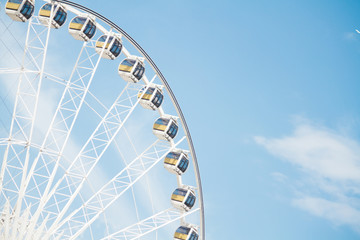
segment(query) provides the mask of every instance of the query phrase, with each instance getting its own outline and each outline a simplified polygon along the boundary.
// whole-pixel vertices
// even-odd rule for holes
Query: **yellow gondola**
[[[187,155],[185,152],[185,151],[179,149],[175,149],[173,150],[167,154],[164,160],[164,167],[170,172],[175,174],[182,175],[187,169],[189,164],[189,160]]]
[[[34,9],[34,4],[35,4],[34,0],[8,0],[5,7],[6,14],[11,18],[16,21],[24,22],[28,20],[33,15]]]
[[[171,197],[171,201],[173,206],[178,209],[188,211],[194,206],[196,198],[195,196],[195,192],[190,188],[185,186],[186,187],[181,188],[177,188],[173,193]]]
[[[126,81],[129,82],[136,83],[141,80],[144,74],[145,70],[143,59],[135,56],[132,56],[125,59],[120,63],[118,71],[119,71],[119,75]]]
[[[87,41],[88,41],[95,35],[96,29],[95,21],[90,18],[89,16],[87,17],[77,16],[71,20],[69,27],[69,32],[76,40]]]
[[[174,235],[174,240],[198,240],[199,236],[197,231],[196,229],[192,227],[180,226],[176,231]]]
[[[153,126],[153,131],[154,135],[158,137],[159,139],[171,141],[175,137],[178,131],[178,126],[176,120],[175,121],[176,118],[172,116],[167,116],[169,117],[161,117],[157,119]]]
[[[50,18],[52,9],[53,11],[53,16],[51,20],[51,27],[57,29],[61,27],[65,22],[67,17],[67,14],[65,9],[62,5],[58,4],[52,4],[48,3],[44,5],[43,5],[39,12],[39,19],[44,25],[48,25]]]
[[[120,38],[116,36],[103,35],[97,40],[96,45],[96,51],[99,55],[100,54],[102,53],[101,57],[109,59],[113,60],[119,56],[121,52],[122,48],[122,42]],[[106,41],[106,45],[105,43]]]
[[[139,104],[140,102],[141,106],[147,109],[155,110],[161,106],[164,97],[162,91],[160,87],[156,85],[153,85],[149,86],[144,94],[143,93],[146,88],[147,87],[142,88],[139,92],[137,97],[140,98]]]

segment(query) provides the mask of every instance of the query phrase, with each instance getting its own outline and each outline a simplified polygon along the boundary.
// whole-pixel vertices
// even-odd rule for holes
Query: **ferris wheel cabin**
[[[145,87],[140,90],[138,94],[138,98],[140,99],[139,104],[140,102],[141,106],[147,109],[155,110],[160,107],[163,101],[164,97],[161,89],[157,86],[150,86],[146,89],[146,87]],[[145,88],[146,90],[146,92],[144,94]]]
[[[96,45],[96,52],[102,56],[104,58],[113,60],[119,56],[121,52],[122,48],[122,42],[120,38],[116,36],[103,35],[97,40]]]
[[[171,201],[173,206],[178,209],[181,210],[189,211],[194,205],[196,200],[195,193],[192,189],[188,188],[177,188],[173,193],[171,197]]]
[[[69,27],[69,32],[76,40],[87,41],[88,41],[95,35],[96,29],[95,21],[93,20],[89,17],[83,17],[77,16],[71,20]]]
[[[153,131],[154,135],[158,137],[159,139],[171,141],[175,137],[178,131],[178,125],[175,119],[176,118],[169,116],[171,117],[161,117],[157,119],[153,126]]]
[[[5,11],[8,16],[12,19],[16,21],[24,22],[28,20],[33,15],[34,9],[34,0],[8,0],[5,7]]]
[[[167,170],[171,173],[181,175],[187,170],[189,164],[189,160],[187,155],[183,150],[177,149],[175,149],[173,150],[167,154],[164,160],[164,166],[166,170]]]
[[[119,75],[127,82],[136,83],[141,80],[144,74],[145,70],[144,63],[137,57],[130,57],[125,59],[120,63],[118,71],[119,71]]]
[[[62,5],[58,4],[52,4],[48,3],[44,5],[43,5],[39,12],[39,19],[44,25],[48,25],[50,20],[51,14],[52,9],[53,11],[53,15],[51,21],[51,27],[57,29],[61,27],[65,22],[67,17],[67,14],[65,9]]]
[[[198,240],[199,236],[199,235],[196,229],[192,227],[180,226],[176,231],[174,235],[174,240]]]

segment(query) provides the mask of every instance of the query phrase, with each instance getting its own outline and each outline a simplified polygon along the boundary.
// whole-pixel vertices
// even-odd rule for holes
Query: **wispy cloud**
[[[359,30],[357,30],[353,32],[346,32],[344,35],[344,39],[350,41],[355,41],[359,38],[358,37],[357,35],[360,33],[356,32]]]
[[[308,123],[300,123],[295,128],[294,132],[287,136],[276,138],[255,137],[255,141],[273,155],[292,164],[301,173],[299,179],[291,179],[298,183],[293,186],[295,189],[292,204],[315,215],[331,221],[336,224],[344,224],[349,225],[358,230],[360,227],[360,145],[357,141],[332,130],[319,126],[315,126]],[[272,173],[273,177],[280,182],[284,177],[292,178],[281,173]]]
[[[312,171],[324,177],[341,180],[360,180],[360,145],[355,141],[325,129],[320,129],[307,125],[301,125],[296,127],[294,133],[290,136],[274,139],[268,139],[261,137],[255,137],[256,142],[262,145],[271,153],[299,166],[305,170]]]
[[[278,172],[274,172],[272,174],[271,172],[271,176],[277,181],[280,182],[285,182],[288,178],[285,174]]]
[[[299,199],[295,199],[292,203],[300,208],[310,212],[315,215],[329,220],[337,224],[346,224],[350,225],[359,230],[360,222],[360,211],[352,207],[348,204],[331,201],[321,198],[306,197]]]

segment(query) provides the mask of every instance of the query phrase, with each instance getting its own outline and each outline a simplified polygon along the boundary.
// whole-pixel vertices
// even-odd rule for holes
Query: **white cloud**
[[[348,32],[344,33],[344,39],[349,41],[353,41],[357,40],[358,36],[357,37],[358,33],[357,31],[359,30],[357,30],[353,32]]]
[[[285,174],[278,172],[274,172],[272,174],[271,172],[271,176],[277,181],[280,182],[285,182],[288,178]]]
[[[301,173],[297,179],[293,176],[275,172],[271,174],[277,182],[283,182],[284,175],[287,179],[286,183],[295,182],[293,185],[294,193],[293,205],[307,211],[316,216],[321,217],[339,225],[349,225],[358,230],[360,229],[360,201],[359,197],[360,187],[360,145],[357,141],[331,130],[321,127],[316,127],[308,123],[301,123],[296,126],[294,131],[291,135],[278,138],[274,138],[254,137],[255,141],[273,155],[293,164],[297,170]]]
[[[256,137],[255,139],[258,144],[262,145],[271,153],[299,166],[305,170],[308,170],[327,178],[341,180],[353,180],[360,181],[360,146],[357,142],[342,136],[323,129],[317,129],[308,125],[302,125],[295,128],[294,135],[276,139],[267,139],[260,137]]]
[[[356,228],[360,228],[360,211],[352,207],[347,204],[330,201],[322,198],[318,198],[306,197],[307,198],[295,199],[293,202],[294,205],[300,208],[310,212],[315,215],[329,220],[337,224],[347,224],[352,226]]]

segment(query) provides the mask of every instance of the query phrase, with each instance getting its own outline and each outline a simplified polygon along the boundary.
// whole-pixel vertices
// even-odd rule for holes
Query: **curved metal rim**
[[[204,240],[205,238],[205,224],[204,209],[202,188],[199,169],[196,155],[190,132],[183,114],[179,104],[173,92],[164,76],[159,69],[155,63],[142,47],[124,30],[110,20],[102,15],[84,6],[71,1],[65,0],[55,0],[54,1],[66,4],[75,7],[91,14],[100,19],[107,24],[121,33],[138,51],[142,53],[145,58],[150,64],[153,69],[157,74],[160,79],[164,85],[169,94],[179,116],[185,131],[193,160],[194,169],[195,169],[196,180],[198,187],[199,198],[200,212],[201,210],[200,219],[201,239]]]

